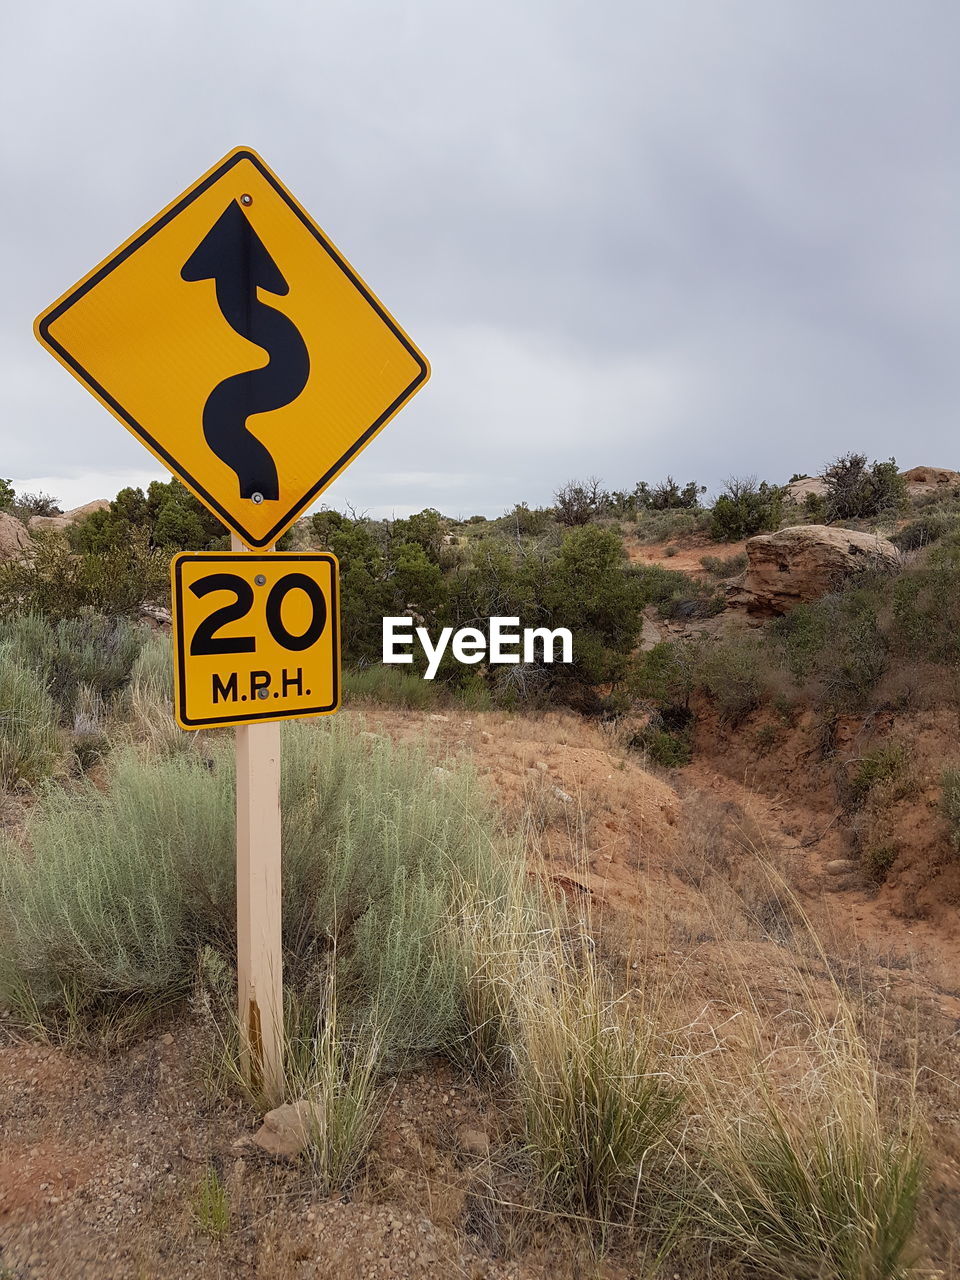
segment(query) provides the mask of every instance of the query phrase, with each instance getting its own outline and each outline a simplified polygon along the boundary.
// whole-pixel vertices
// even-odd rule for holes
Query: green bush
[[[865,519],[900,510],[906,502],[905,483],[893,458],[883,462],[875,461],[868,465],[866,455],[851,452],[836,459],[824,469],[823,478],[827,490],[825,499],[827,519],[832,522],[837,521]]]
[[[712,509],[710,532],[714,541],[735,541],[778,528],[781,522],[784,491],[782,487],[762,482],[758,485],[755,477],[735,477],[728,481],[724,492],[716,500]]]
[[[0,615],[22,613],[38,614],[49,620],[70,618],[87,608],[104,615],[137,616],[143,604],[163,602],[169,598],[169,558],[151,548],[144,539],[137,536],[112,548],[86,554],[75,554],[61,533],[44,532],[34,535],[34,545],[29,557],[0,564]]]
[[[497,822],[468,771],[435,773],[433,763],[415,748],[367,740],[353,727],[335,723],[284,726],[282,788],[284,869],[283,902],[285,973],[292,992],[307,991],[318,969],[336,955],[341,1002],[360,1022],[373,1012],[392,1030],[387,1052],[449,1048],[464,1034],[462,980],[462,941],[446,927],[462,894],[478,883],[492,899],[513,855],[497,837]],[[179,754],[148,762],[133,748],[118,748],[108,761],[108,787],[81,782],[75,790],[49,793],[34,814],[24,848],[9,834],[0,840],[0,1001],[56,1019],[67,1012],[90,1019],[134,1001],[164,1003],[189,991],[204,946],[230,956],[235,946],[233,744],[207,743],[208,754]]]
[[[161,549],[168,554],[180,550],[219,550],[229,548],[229,537],[220,521],[175,478],[167,482],[152,481],[145,494],[140,488],[123,488],[108,507],[92,512],[69,527],[68,534],[70,544],[75,550],[87,553],[107,553],[137,538],[144,540],[149,547]]]
[[[849,802],[855,806],[862,805],[879,785],[895,783],[904,778],[908,770],[909,762],[906,747],[901,743],[886,743],[862,755],[857,762],[849,783]]]
[[[775,648],[779,648],[784,664],[798,682],[813,680],[821,704],[829,713],[864,711],[887,668],[890,642],[882,622],[882,611],[890,589],[888,580],[864,578],[857,587],[796,608],[771,626],[770,638]]]
[[[939,514],[930,513],[919,517],[891,535],[890,540],[902,551],[916,551],[928,546],[943,537],[956,523]]]
[[[36,784],[51,773],[62,749],[57,727],[58,712],[40,677],[24,663],[9,643],[0,643],[0,783],[5,789],[19,783]]]
[[[751,637],[733,638],[718,642],[707,641],[698,645],[694,652],[694,678],[696,683],[710,698],[722,721],[735,725],[762,703],[765,691],[766,660],[762,640]]]
[[[146,627],[134,624],[122,617],[109,618],[84,608],[75,617],[49,621],[35,614],[23,614],[0,620],[0,641],[9,644],[20,660],[40,676],[65,718],[73,714],[81,687],[86,687],[97,698],[107,700],[117,693],[127,682],[148,633]]]
[[[664,768],[678,768],[689,764],[692,758],[692,749],[688,733],[668,731],[652,721],[630,739],[629,748],[645,753],[650,761]]]

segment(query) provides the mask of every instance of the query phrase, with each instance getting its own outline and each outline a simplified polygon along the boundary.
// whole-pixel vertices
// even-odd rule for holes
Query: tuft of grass
[[[195,1223],[202,1233],[217,1239],[221,1238],[229,1231],[230,1217],[228,1192],[216,1167],[209,1165],[202,1174],[193,1196],[192,1212]]]
[[[915,1226],[924,1173],[925,1133],[918,1098],[917,1062],[896,1085],[883,1074],[883,1037],[871,1048],[860,1028],[859,1013],[833,976],[824,995],[798,960],[788,979],[799,1000],[773,1027],[744,986],[745,1004],[738,1012],[739,1033],[718,1052],[688,1056],[687,1085],[697,1113],[684,1138],[687,1176],[683,1191],[690,1233],[711,1249],[720,1248],[743,1261],[752,1273],[784,1280],[905,1280],[918,1256]],[[832,965],[797,905],[813,954],[829,975]]]
[[[777,1080],[769,1063],[756,1065],[755,1097],[734,1124],[727,1107],[716,1119],[709,1156],[708,1196],[697,1212],[697,1227],[713,1244],[730,1246],[764,1275],[790,1280],[800,1277],[822,1277],[826,1280],[895,1280],[906,1275],[913,1260],[914,1227],[923,1169],[922,1136],[914,1118],[901,1133],[884,1121],[879,1103],[876,1073],[860,1045],[836,1028],[821,1030],[818,1040],[819,1059],[809,1069],[799,1092]]]
[[[666,1143],[680,1109],[681,1098],[658,1047],[653,1027],[629,1011],[624,1000],[616,998],[596,959],[589,939],[580,938],[574,955],[556,935],[532,955],[515,993],[516,1013],[512,1051],[514,1078],[522,1115],[525,1148],[551,1207],[591,1221],[603,1233],[614,1222],[630,1217],[656,1193],[654,1179],[648,1177]]]
[[[173,717],[173,661],[170,637],[162,632],[149,634],[133,665],[124,701],[127,737],[132,741],[145,746],[149,754],[162,755],[195,750],[203,740],[198,734],[181,730]]]
[[[41,678],[22,663],[10,644],[0,644],[0,785],[6,788],[19,784],[36,785],[53,771],[61,749],[60,737],[57,728],[58,712]]]
[[[285,1043],[286,1079],[289,1096],[307,1104],[304,1109],[308,1143],[307,1156],[322,1195],[346,1187],[354,1180],[366,1157],[383,1110],[384,1092],[379,1083],[384,1041],[381,1029],[371,1020],[343,1027],[339,1018],[335,982],[331,979],[327,984],[321,1009],[308,1005],[294,1008],[293,1027]]]

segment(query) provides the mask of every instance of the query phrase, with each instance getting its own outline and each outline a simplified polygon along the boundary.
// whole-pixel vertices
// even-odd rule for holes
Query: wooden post
[[[281,1099],[283,1076],[283,1009],[282,986],[281,897],[280,722],[247,724],[236,727],[237,931],[237,966],[242,1069],[248,1085],[274,1103]],[[232,534],[231,545],[233,551],[246,550],[240,539]]]

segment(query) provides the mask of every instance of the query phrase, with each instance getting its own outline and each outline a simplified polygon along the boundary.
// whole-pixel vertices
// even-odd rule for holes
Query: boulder
[[[30,547],[31,541],[29,534],[25,526],[15,517],[6,512],[0,512],[0,560],[20,559]]]
[[[728,589],[728,602],[756,616],[767,617],[783,614],[798,604],[813,601],[839,588],[852,576],[869,569],[897,570],[901,562],[900,552],[891,542],[875,535],[820,525],[787,527],[773,534],[756,536],[747,541],[748,568]]]

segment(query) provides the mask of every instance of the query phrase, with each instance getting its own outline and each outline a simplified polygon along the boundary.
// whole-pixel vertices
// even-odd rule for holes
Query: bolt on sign
[[[430,377],[426,359],[335,246],[257,154],[238,147],[39,316],[34,327],[40,342],[250,548],[269,548]]]
[[[340,652],[338,567],[335,557],[326,553],[183,553],[176,556],[171,564],[175,682],[174,710],[177,721],[185,730],[327,714],[338,710],[340,691]]]

